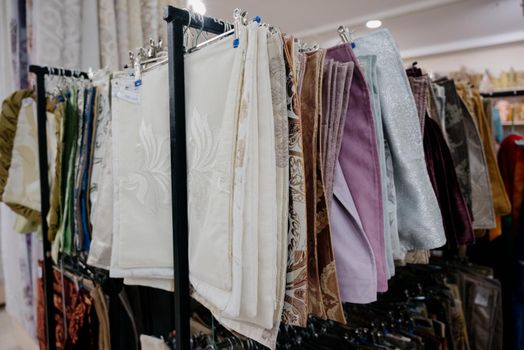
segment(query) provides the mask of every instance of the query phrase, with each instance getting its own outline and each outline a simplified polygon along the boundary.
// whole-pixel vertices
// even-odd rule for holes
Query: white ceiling
[[[383,21],[383,26],[391,31],[397,42],[404,57],[422,56],[458,50],[520,41],[524,41],[524,19],[520,0],[321,0],[203,0],[207,8],[206,15],[231,20],[233,9],[239,7],[250,12],[249,16],[260,15],[263,21],[279,26],[285,32],[292,33],[309,42],[318,42],[326,46],[339,42],[336,31],[340,24],[348,25],[358,36],[369,30],[363,24],[369,19],[379,19]]]

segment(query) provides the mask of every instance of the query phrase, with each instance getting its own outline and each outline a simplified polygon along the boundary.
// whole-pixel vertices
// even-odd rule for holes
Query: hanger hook
[[[201,22],[201,27],[199,32],[195,40],[195,46],[199,44],[198,43],[199,38],[201,35],[204,29],[204,16],[201,14],[199,14],[199,15]]]

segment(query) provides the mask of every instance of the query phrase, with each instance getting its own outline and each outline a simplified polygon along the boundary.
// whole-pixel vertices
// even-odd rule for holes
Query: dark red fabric
[[[471,218],[466,202],[462,194],[453,163],[450,151],[439,126],[434,120],[427,116],[425,117],[424,140],[424,148],[427,168],[429,176],[441,210],[448,247],[453,248],[465,244],[470,244],[474,242],[474,235]]]

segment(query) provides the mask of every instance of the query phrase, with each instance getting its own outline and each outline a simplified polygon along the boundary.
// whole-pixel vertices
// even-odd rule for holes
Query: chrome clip
[[[337,30],[342,41],[342,42],[351,44],[352,48],[355,48],[355,45],[352,38],[352,33],[348,27],[343,25],[340,25]]]

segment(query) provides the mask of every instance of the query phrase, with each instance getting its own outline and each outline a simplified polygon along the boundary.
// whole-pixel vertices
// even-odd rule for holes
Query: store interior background
[[[477,74],[484,74],[487,70],[494,79],[511,80],[504,89],[509,90],[524,89],[524,19],[523,2],[519,0],[296,0],[202,0],[189,0],[194,4],[205,7],[206,15],[228,20],[232,18],[233,9],[239,7],[248,11],[250,16],[261,16],[263,22],[280,24],[283,31],[294,34],[309,43],[317,43],[326,48],[341,41],[336,30],[340,24],[348,26],[356,37],[370,30],[365,25],[368,20],[381,20],[383,28],[389,29],[397,42],[406,67],[414,62],[434,76],[445,75],[462,70]],[[2,311],[0,315],[0,349],[23,349],[36,348],[23,333],[23,329]],[[524,111],[514,115],[514,120],[504,122],[507,130],[524,129]],[[11,282],[4,277],[9,274],[0,268],[0,303],[5,304],[4,285]],[[45,66],[47,62],[30,62]],[[524,104],[524,99],[520,98],[515,102]],[[189,6],[179,1],[175,5]],[[0,262],[4,266],[5,255]]]

